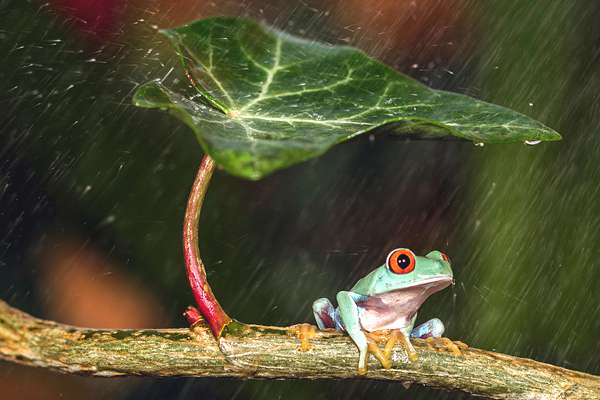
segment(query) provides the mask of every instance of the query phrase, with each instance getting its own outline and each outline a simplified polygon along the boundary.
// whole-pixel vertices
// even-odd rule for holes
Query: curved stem
[[[223,328],[231,319],[224,311],[212,292],[207,280],[205,269],[199,252],[199,237],[198,228],[201,210],[206,192],[215,167],[214,161],[206,154],[202,160],[190,193],[184,219],[183,240],[184,256],[188,278],[195,299],[201,314],[205,319],[215,337],[219,338]],[[195,323],[193,313],[188,310],[185,314],[191,324]]]

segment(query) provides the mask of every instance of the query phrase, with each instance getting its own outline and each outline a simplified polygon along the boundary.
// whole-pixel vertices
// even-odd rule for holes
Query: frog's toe
[[[444,345],[450,352],[451,353],[456,356],[461,356],[462,354],[461,350],[459,348],[453,341],[448,338],[444,337],[441,337],[440,339]]]
[[[308,351],[312,349],[312,344],[311,346],[310,340],[316,336],[316,327],[313,325],[305,323],[295,325],[295,333],[297,337],[300,341],[300,346],[297,350],[304,352]]]
[[[373,332],[365,333],[368,339],[368,352],[374,355],[381,364],[384,369],[388,369],[392,367],[391,354],[391,348],[393,348],[394,340],[387,331],[379,331],[377,332]],[[388,341],[383,351],[379,347],[377,342]],[[393,342],[390,348],[390,342]]]
[[[368,347],[364,349],[359,349],[359,358],[358,369],[357,371],[358,375],[364,375],[368,372],[367,362],[369,352]]]
[[[469,348],[469,346],[465,343],[461,341],[456,340],[452,342],[461,350],[464,350]]]
[[[392,331],[378,332],[374,332],[367,335],[371,340],[369,344],[369,350],[380,362],[384,368],[391,368],[392,364],[392,357],[393,349],[396,344],[400,344],[407,355],[408,360],[412,362],[417,360],[418,358],[416,351],[408,338],[401,330],[390,330]],[[385,346],[382,352],[379,348],[376,343],[385,340]]]
[[[374,355],[381,364],[384,369],[388,369],[390,368],[392,364],[390,354],[386,354],[386,353],[381,351],[376,342],[369,341],[368,344],[368,352]]]
[[[409,339],[405,334],[398,330],[395,331],[395,337],[400,345],[402,346],[405,351],[409,361],[413,362],[417,360],[418,356],[416,351]]]
[[[461,348],[464,349],[468,348],[468,346],[460,341],[454,342],[448,338],[444,337],[430,337],[426,339],[427,347],[436,351],[446,351],[456,356],[462,356]]]

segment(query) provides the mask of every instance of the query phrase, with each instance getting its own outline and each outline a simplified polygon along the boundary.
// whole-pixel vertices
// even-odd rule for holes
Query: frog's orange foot
[[[300,346],[298,349],[298,351],[306,352],[312,349],[312,344],[311,346],[310,340],[316,336],[317,327],[313,325],[305,323],[301,323],[303,324],[294,325],[293,330],[296,336],[300,341]]]
[[[415,362],[418,358],[417,352],[410,341],[410,339],[399,330],[395,330],[395,337],[398,342],[404,349],[410,362]],[[391,353],[391,347],[390,350]]]
[[[379,347],[375,341],[368,340],[367,348],[367,352],[374,355],[381,364],[384,369],[388,369],[392,366],[391,358],[383,352]],[[360,368],[359,373],[360,375]],[[366,367],[365,370],[366,372]]]
[[[418,358],[416,351],[406,336],[399,330],[390,330],[388,331],[381,331],[366,333],[368,340],[368,351],[377,358],[385,369],[391,368],[392,364],[391,358],[395,344],[400,344],[406,352],[409,361],[416,361]],[[386,342],[383,351],[379,349],[377,342]]]
[[[379,343],[389,342],[390,338],[390,334],[387,330],[385,331],[365,332],[365,336],[367,337],[367,352],[373,355],[381,364],[384,369],[388,369],[392,366],[391,357],[391,352],[387,351],[385,347],[383,351],[379,348]]]
[[[374,342],[381,344],[382,343],[386,343],[390,338],[391,332],[393,331],[389,330],[380,330],[378,331],[368,332],[364,332],[368,339],[369,339]]]
[[[437,351],[446,351],[456,356],[460,356],[463,355],[461,351],[469,347],[464,343],[459,341],[453,341],[448,338],[444,337],[428,337],[426,340],[427,346],[431,349]]]

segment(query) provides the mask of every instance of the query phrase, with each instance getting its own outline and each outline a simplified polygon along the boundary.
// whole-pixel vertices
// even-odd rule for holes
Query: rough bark
[[[241,324],[235,321],[227,325],[218,343],[207,325],[200,323],[189,329],[104,330],[77,328],[35,318],[11,307],[0,300],[0,359],[67,373],[109,377],[127,375],[211,377],[336,379],[357,377],[356,370],[358,352],[349,337],[335,332],[317,332],[310,340],[311,350],[301,352],[297,326],[283,328]],[[368,373],[364,378],[424,384],[428,386],[461,391],[496,399],[600,399],[600,377],[573,371],[534,361],[471,348],[462,350],[463,356],[458,356],[430,348],[424,340],[413,340],[419,357],[416,362],[409,363],[401,347],[395,347],[392,357],[393,367],[384,371],[371,356]]]

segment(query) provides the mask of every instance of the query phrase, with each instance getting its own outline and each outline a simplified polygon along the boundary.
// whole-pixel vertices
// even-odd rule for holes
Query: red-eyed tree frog
[[[348,291],[337,292],[337,308],[326,298],[317,299],[313,304],[313,312],[319,329],[333,328],[339,331],[347,332],[355,343],[359,350],[358,372],[363,375],[367,370],[367,359],[369,352],[373,353],[386,369],[391,366],[391,350],[397,341],[402,344],[407,353],[409,360],[416,360],[416,352],[409,339],[410,337],[427,338],[440,338],[444,331],[444,324],[436,317],[414,328],[418,309],[430,295],[445,288],[453,283],[453,274],[448,256],[438,251],[432,251],[424,257],[417,256],[409,249],[399,248],[390,252],[385,263],[361,279]],[[372,339],[372,331],[391,330],[392,334],[383,353]]]

